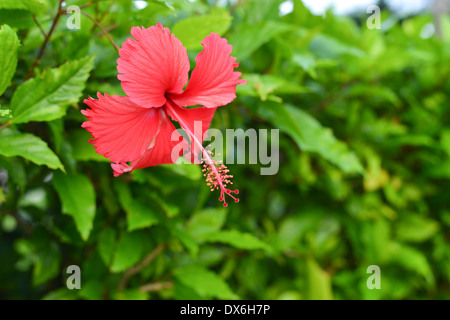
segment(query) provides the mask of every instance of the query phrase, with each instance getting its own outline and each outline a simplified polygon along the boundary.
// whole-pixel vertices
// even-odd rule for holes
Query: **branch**
[[[0,126],[0,130],[1,130],[7,127],[13,123],[10,121],[9,121],[4,124]]]
[[[58,10],[56,15],[54,19],[50,30],[46,36],[44,42],[41,47],[37,57],[29,71],[25,79],[29,79],[32,75],[34,71],[34,70],[40,62],[41,59],[45,51],[47,45],[53,32],[55,29],[61,15],[61,9],[63,0],[59,0]]]
[[[37,19],[35,15],[33,15],[33,19],[36,24],[40,30],[44,37],[45,39],[47,36],[47,35],[45,31],[42,27],[42,26]]]
[[[118,286],[118,290],[120,291],[124,289],[127,285],[130,278],[134,275],[138,273],[145,267],[161,253],[165,248],[165,244],[160,244],[151,252],[139,263],[126,271]]]
[[[106,30],[100,25],[98,21],[93,18],[88,14],[85,12],[81,10],[79,11],[88,18],[95,23],[96,26],[100,28],[100,29],[103,33],[109,40],[117,51],[119,51],[119,47],[118,46],[112,39]]]
[[[161,283],[155,282],[157,283],[150,283],[139,287],[139,291],[144,292],[155,292],[160,291],[164,289],[173,287],[173,283],[171,282],[159,282]]]
[[[103,28],[108,32],[109,32],[115,29],[120,25],[116,23],[116,24]],[[103,35],[103,32],[100,32],[96,34],[92,37],[94,38],[97,38]]]

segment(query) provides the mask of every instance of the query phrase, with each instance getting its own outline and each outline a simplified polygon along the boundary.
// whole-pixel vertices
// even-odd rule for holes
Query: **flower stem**
[[[45,39],[41,47],[37,57],[25,78],[26,80],[30,78],[33,74],[34,70],[40,62],[41,59],[45,51],[47,45],[53,32],[55,29],[61,15],[61,9],[63,0],[60,0],[59,3],[57,13],[54,19],[50,30],[45,37]]]
[[[214,181],[220,189],[220,196],[219,200],[224,202],[224,207],[228,206],[225,199],[225,195],[228,195],[235,200],[235,202],[240,201],[230,193],[238,194],[238,190],[232,190],[228,189],[224,186],[223,175],[219,171],[216,166],[216,162],[212,159],[210,155],[205,149],[202,144],[199,140],[193,133],[180,115],[176,111],[172,104],[177,105],[168,99],[165,105],[170,112],[180,124],[182,128],[186,131],[193,141],[200,149],[203,155],[203,159],[207,164],[212,172],[212,176],[215,177]],[[212,191],[216,188],[211,188]]]

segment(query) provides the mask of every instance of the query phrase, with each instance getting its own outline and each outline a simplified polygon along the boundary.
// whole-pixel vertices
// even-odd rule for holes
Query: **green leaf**
[[[348,45],[332,37],[323,34],[319,34],[310,42],[310,50],[316,54],[320,58],[325,58],[329,59],[336,58],[347,55],[354,57],[365,57],[365,52],[358,48],[353,46]]]
[[[422,242],[427,240],[434,236],[439,230],[439,225],[436,221],[429,219],[416,215],[410,215],[401,220],[396,229],[397,234],[399,239],[412,242]]]
[[[429,284],[434,284],[434,278],[432,270],[428,261],[424,254],[416,249],[410,247],[396,243],[393,245],[391,261],[390,262],[397,264],[401,266],[406,270],[409,270],[417,273],[423,276]]]
[[[76,290],[69,290],[65,287],[62,288],[58,289],[57,289],[48,293],[44,296],[43,295],[42,300],[76,300],[77,298]]]
[[[38,0],[1,0],[0,3],[0,9],[13,9],[26,10],[31,12],[35,14],[38,13],[45,11],[46,7],[46,5],[40,1]]]
[[[88,143],[88,140],[92,139],[92,135],[88,131],[84,129],[77,129],[72,131],[69,137],[69,141],[72,147],[74,159],[80,161],[90,161],[90,160],[102,162],[110,162],[107,158],[97,153],[95,149],[92,144]]]
[[[130,290],[119,291],[115,292],[113,296],[114,299],[119,300],[148,300],[148,293],[139,291],[138,289],[128,289]]]
[[[251,55],[257,49],[277,35],[292,29],[292,26],[280,22],[268,21],[267,23],[255,25],[243,25],[240,31],[233,33],[228,42],[233,45],[233,56],[237,57],[237,61],[241,61]]]
[[[307,295],[308,299],[313,300],[332,300],[333,298],[330,275],[320,268],[316,261],[312,258],[308,258],[306,263],[307,265]]]
[[[5,196],[2,188],[0,188],[0,205],[4,202],[6,201],[6,197]]]
[[[207,208],[193,215],[189,221],[187,225],[187,231],[193,238],[197,239],[201,238],[206,235],[212,233],[219,231],[222,227],[224,223],[226,218],[227,210],[223,208]]]
[[[196,181],[200,179],[201,179],[202,175],[201,168],[200,166],[194,164],[190,164],[182,163],[181,162],[183,158],[179,157],[176,164],[164,164],[160,166],[162,167],[188,179]]]
[[[99,237],[98,248],[100,256],[107,267],[111,264],[117,243],[117,236],[116,231],[112,228],[107,228],[101,233]]]
[[[94,57],[85,57],[85,58],[67,63],[58,68],[52,69],[46,72],[41,76],[30,80],[20,85],[13,95],[10,108],[12,109],[14,118],[13,123],[26,123],[30,121],[50,121],[62,117],[66,112],[66,108],[70,105],[78,102],[84,89],[86,81],[93,66]]]
[[[8,118],[6,119],[11,119],[13,118],[11,112],[11,110],[7,109],[5,110],[0,110],[0,118],[3,117]]]
[[[325,159],[336,165],[343,171],[347,173],[364,173],[363,167],[356,155],[352,152],[344,142],[337,140],[330,129],[322,126],[319,122],[310,115],[298,108],[289,105],[285,105],[268,102],[260,105],[263,106],[259,110],[261,116],[269,120],[278,128],[292,137],[302,150],[319,153]]]
[[[228,12],[229,11],[219,11],[221,12],[213,13],[208,15],[189,17],[176,23],[171,30],[187,49],[197,49],[202,48],[201,41],[212,32],[220,35],[224,34],[230,26],[232,18]]]
[[[238,95],[245,95],[249,96],[258,97],[263,101],[269,100],[271,101],[280,102],[283,100],[275,94],[297,94],[307,92],[306,88],[304,88],[296,84],[289,81],[282,77],[271,75],[249,74],[245,74],[241,77],[247,80],[247,85],[239,86],[237,87],[237,91]]]
[[[256,249],[271,250],[270,246],[249,233],[242,233],[236,230],[227,230],[211,233],[202,237],[202,240],[209,242],[217,242],[221,243],[228,244],[236,248],[247,250],[258,250]]]
[[[196,293],[205,298],[232,299],[237,299],[236,295],[231,290],[226,282],[216,274],[209,270],[195,266],[188,266],[175,270],[174,274],[177,281],[194,290]]]
[[[45,283],[49,280],[57,276],[61,272],[60,268],[61,254],[59,249],[56,243],[52,242],[48,245],[38,249],[37,259],[34,266],[33,271],[33,285],[37,286]]]
[[[172,220],[169,220],[165,223],[172,235],[180,241],[188,250],[191,256],[194,258],[196,257],[199,251],[199,246],[192,236],[184,229],[181,223],[177,223]]]
[[[138,231],[130,232],[124,234],[120,240],[110,270],[115,273],[124,271],[130,267],[136,264],[142,257],[144,253],[145,248],[144,244],[146,240],[143,234]]]
[[[23,29],[31,27],[34,25],[33,14],[27,10],[19,9],[0,9],[0,20],[2,24],[6,24],[16,29]]]
[[[156,224],[160,221],[158,216],[156,212],[151,208],[143,202],[138,199],[132,197],[129,187],[119,180],[116,180],[115,186],[119,196],[119,200],[123,208],[125,209],[127,216],[128,231],[132,231],[138,229],[149,227]]]
[[[90,180],[85,176],[81,174],[64,174],[60,172],[55,172],[53,178],[53,184],[60,197],[62,204],[62,212],[73,217],[77,228],[83,240],[87,240],[92,229],[96,210],[96,197],[94,188]]]
[[[85,283],[83,283],[80,291],[79,292],[79,296],[85,299],[90,300],[102,300],[102,283],[98,280],[90,280]]]
[[[18,132],[8,128],[6,129],[0,130],[0,154],[7,157],[20,156],[29,160],[39,165],[45,165],[52,169],[58,169],[65,170],[59,159],[47,145],[46,143],[39,138],[31,134]]]
[[[16,69],[17,63],[17,54],[20,42],[15,32],[7,25],[0,26],[0,96],[4,93],[14,75]],[[0,114],[1,117],[5,115]]]

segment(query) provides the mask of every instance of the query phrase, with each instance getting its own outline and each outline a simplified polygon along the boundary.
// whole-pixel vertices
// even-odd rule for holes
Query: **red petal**
[[[124,163],[112,164],[113,171],[116,177],[123,173],[132,171],[132,170],[144,168],[161,164],[171,164],[176,162],[181,153],[174,154],[172,160],[172,153],[176,145],[178,144],[181,137],[163,109],[158,108],[160,122],[159,125],[159,131],[152,144],[140,158],[131,162],[130,166]],[[172,136],[173,134],[173,141],[172,142]]]
[[[89,131],[92,135],[94,139],[88,141],[94,145],[98,154],[103,155],[112,162],[122,162],[131,161],[136,159],[143,155],[157,133],[159,120],[159,114],[158,109],[149,109],[143,108],[135,104],[127,97],[102,95],[98,92],[98,100],[90,98],[83,102],[92,108],[80,111],[90,120],[83,123],[82,127]]]
[[[191,157],[190,161],[194,163],[199,163],[193,161],[199,160],[200,145],[193,143],[193,135],[202,145],[203,141],[204,133],[208,130],[213,117],[216,110],[216,108],[209,108],[199,107],[191,109],[182,108],[168,101],[166,105],[168,109],[168,113],[173,119],[180,123],[180,126],[186,131],[189,136],[191,140]]]
[[[158,23],[157,26],[153,26],[147,29],[136,27],[131,28],[131,34],[136,40],[129,38],[123,44],[119,52],[120,58],[117,60],[118,64],[117,68],[119,73],[118,78],[121,82],[122,87],[126,94],[136,103],[145,107],[158,107],[164,105],[166,99],[164,93],[180,93],[183,89],[187,81],[190,67],[186,50],[180,41],[169,30]]]
[[[222,38],[217,34],[212,33],[201,42],[205,49],[196,57],[196,66],[192,73],[191,77],[185,91],[180,94],[169,94],[168,97],[174,102],[180,106],[185,106],[202,105],[209,108],[218,107],[229,103],[237,97],[235,93],[237,84],[245,84],[247,80],[239,79],[241,72],[234,72],[234,68],[239,66],[235,62],[236,58],[231,56],[232,46],[227,44],[227,40]]]

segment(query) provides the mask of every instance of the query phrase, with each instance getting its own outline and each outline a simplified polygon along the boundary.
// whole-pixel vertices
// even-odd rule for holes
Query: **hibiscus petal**
[[[83,123],[82,127],[89,131],[92,135],[94,139],[88,140],[96,147],[96,152],[110,159],[111,162],[123,162],[135,160],[144,154],[144,153],[151,144],[158,131],[159,117],[159,113],[158,109],[149,109],[143,108],[135,104],[127,97],[103,95],[98,93],[98,99],[89,98],[83,101],[92,109],[88,109],[80,111],[90,120]]]
[[[128,165],[123,163],[113,164],[112,165],[113,170],[116,177],[123,173],[132,171],[132,170],[144,168],[161,164],[171,164],[176,162],[181,153],[174,148],[180,143],[181,137],[176,130],[175,126],[172,123],[165,112],[162,108],[158,108],[160,122],[159,125],[159,131],[152,144],[141,157],[132,162]],[[177,153],[172,155],[173,152]]]
[[[236,86],[239,84],[246,84],[246,79],[239,79],[242,73],[233,71],[239,66],[235,62],[236,58],[231,56],[232,46],[228,44],[226,39],[222,38],[217,34],[212,33],[201,42],[205,49],[196,57],[196,66],[192,74],[185,91],[180,94],[169,94],[168,97],[174,102],[180,106],[185,106],[202,105],[209,108],[218,107],[229,103],[236,98]]]
[[[122,87],[125,93],[136,103],[144,107],[158,107],[164,105],[166,100],[165,93],[180,93],[183,89],[187,81],[190,67],[186,49],[179,40],[169,30],[158,23],[157,25],[146,29],[137,27],[131,28],[131,34],[135,39],[128,38],[123,44],[119,52],[120,58],[117,60],[118,64],[117,68],[119,73],[118,78],[121,82]]]
[[[216,109],[217,108],[211,108],[199,107],[191,109],[182,108],[168,101],[166,105],[168,112],[172,119],[180,123],[180,126],[184,129],[191,139],[191,157],[189,160],[194,163],[198,164],[199,156],[200,150],[201,152],[200,146],[193,142],[193,135],[202,145],[203,141],[204,133],[208,130]]]

